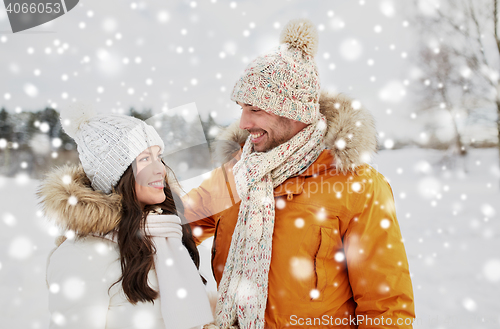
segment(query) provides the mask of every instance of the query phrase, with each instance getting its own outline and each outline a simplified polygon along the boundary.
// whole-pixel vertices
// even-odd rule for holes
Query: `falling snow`
[[[14,259],[21,260],[26,260],[32,255],[34,247],[31,239],[27,237],[23,236],[19,236],[14,238],[11,242],[8,249],[8,255]]]
[[[491,282],[496,283],[500,282],[500,260],[498,259],[493,259],[486,262],[483,267],[483,273],[486,279]]]
[[[73,18],[56,20],[37,28],[41,33],[16,37],[10,34],[0,36],[3,71],[0,99],[8,110],[21,113],[23,109],[64,106],[75,99],[96,100],[103,112],[122,111],[133,106],[160,112],[167,102],[177,104],[197,102],[202,116],[213,113],[218,123],[225,125],[240,115],[228,98],[236,76],[254,56],[275,46],[280,30],[286,22],[279,13],[286,7],[289,18],[307,16],[317,23],[320,34],[320,51],[316,57],[323,87],[348,93],[359,99],[352,107],[366,106],[375,116],[378,130],[386,133],[379,141],[385,149],[397,148],[398,135],[425,144],[433,137],[416,124],[420,117],[409,94],[412,85],[439,86],[412,64],[412,23],[405,17],[403,7],[396,0],[353,1],[341,7],[329,2],[317,6],[273,3],[264,18],[257,13],[267,2],[255,3],[254,10],[237,2],[213,1],[186,1],[180,10],[157,3],[127,2],[120,4],[80,4],[71,14]],[[419,316],[448,315],[460,318],[464,312],[483,316],[498,324],[496,291],[500,282],[498,190],[500,175],[494,150],[480,150],[468,156],[466,172],[457,164],[441,163],[442,155],[428,150],[382,150],[373,160],[377,168],[390,180],[396,202],[396,209],[408,256]],[[63,233],[71,240],[75,232],[64,232],[46,221],[38,211],[34,194],[37,183],[28,174],[36,164],[24,159],[18,165],[22,172],[11,178],[0,177],[1,204],[0,239],[0,277],[3,308],[0,312],[0,328],[45,328],[46,293],[61,294],[76,300],[85,294],[85,285],[77,277],[45,287],[45,258],[54,246],[54,238]],[[47,122],[36,122],[34,138],[29,142],[36,158],[46,154],[58,159],[64,146],[60,139],[47,136],[50,126]],[[314,265],[310,260],[296,257],[289,263],[292,274],[299,279],[310,279],[314,273]],[[417,10],[430,17],[437,17],[438,0],[417,0]],[[155,327],[155,319],[148,313],[136,313],[133,321],[137,328]],[[211,278],[209,239],[202,247],[202,261],[206,278]],[[0,153],[16,149],[15,144],[0,137]],[[290,224],[297,230],[308,229],[303,218],[290,218]],[[473,73],[471,67],[458,67],[461,77],[469,82]],[[394,229],[394,223],[379,218],[377,229]],[[51,319],[62,326],[70,320],[55,312]],[[0,23],[4,31],[8,30],[6,13],[0,9]],[[318,209],[314,216],[321,221],[329,218],[325,210]],[[276,209],[286,209],[286,199],[276,201]],[[335,145],[341,150],[347,146],[347,140],[339,139]],[[334,253],[335,261],[344,261],[344,253]],[[438,42],[431,46],[435,53],[443,52]],[[449,132],[441,131],[437,138],[449,139]],[[71,184],[71,176],[61,177],[63,184]],[[96,253],[107,253],[106,246],[98,246]],[[74,206],[79,200],[70,196],[67,203]],[[320,293],[313,288],[309,296],[316,299]],[[454,328],[481,327],[459,323]],[[497,72],[486,72],[491,79],[498,79]],[[361,153],[361,159],[371,161],[370,154]],[[360,183],[354,183],[351,190],[363,189]],[[202,236],[202,228],[193,230],[195,236]],[[173,260],[166,260],[166,266],[174,266]]]
[[[64,282],[62,284],[62,292],[65,297],[69,300],[76,300],[80,299],[84,296],[85,292],[85,283],[82,279],[77,277],[72,277],[74,278],[69,278]]]
[[[306,258],[302,257],[293,257],[290,262],[290,271],[295,278],[299,280],[304,280],[308,279],[313,275],[314,271],[314,265],[311,259]]]

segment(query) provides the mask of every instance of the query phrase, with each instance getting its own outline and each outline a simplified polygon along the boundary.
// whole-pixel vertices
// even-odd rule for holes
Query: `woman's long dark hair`
[[[169,167],[164,164],[167,171],[170,175],[166,174],[164,191],[166,198],[164,202],[154,205],[146,205],[143,210],[137,200],[135,189],[135,179],[132,165],[129,166],[115,187],[115,192],[122,196],[122,217],[117,226],[118,232],[117,236],[120,253],[122,276],[115,284],[121,280],[123,289],[129,301],[134,304],[138,302],[152,302],[158,297],[158,293],[148,285],[148,274],[154,263],[155,248],[150,238],[143,233],[145,225],[147,214],[154,209],[161,208],[164,214],[172,214],[177,215],[181,218],[183,235],[182,241],[198,269],[200,261],[199,254],[192,236],[192,231],[183,214],[184,210],[180,196],[172,190],[169,183],[173,180],[178,183]],[[207,281],[202,277],[203,283]]]

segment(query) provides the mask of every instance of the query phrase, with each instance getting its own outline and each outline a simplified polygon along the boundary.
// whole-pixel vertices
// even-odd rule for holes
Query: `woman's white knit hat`
[[[82,103],[72,105],[61,111],[61,121],[64,131],[76,142],[80,160],[84,170],[94,189],[109,194],[127,169],[133,162],[137,156],[149,147],[157,145],[163,151],[164,143],[154,128],[141,120],[130,116],[113,114],[97,114],[93,111],[92,107]]]
[[[318,41],[318,34],[316,28],[308,19],[297,19],[289,22],[284,28],[280,37],[280,46],[265,54],[258,57],[247,66],[242,77],[237,81],[231,96],[231,100],[252,105],[271,113],[309,124],[316,121],[319,117],[319,103],[320,85],[317,67],[313,56],[317,53]]]

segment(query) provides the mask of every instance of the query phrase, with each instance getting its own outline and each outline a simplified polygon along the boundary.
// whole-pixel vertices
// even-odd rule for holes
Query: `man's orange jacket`
[[[288,179],[274,190],[276,208],[269,279],[269,288],[265,319],[267,328],[301,328],[328,327],[351,328],[412,328],[411,324],[415,316],[412,287],[407,259],[396,215],[392,191],[386,179],[372,167],[362,163],[363,158],[375,151],[375,131],[371,116],[363,109],[353,109],[349,99],[341,95],[322,94],[320,99],[321,111],[328,119],[328,129],[325,139],[326,150],[305,171]],[[212,268],[217,285],[221,281],[235,226],[237,222],[240,203],[231,169],[238,160],[237,156],[212,172],[210,177],[183,197],[186,219],[190,222],[197,244],[214,235],[212,253]],[[222,138],[242,144],[247,136],[235,123],[224,132]],[[346,142],[342,149],[337,148],[341,139]]]

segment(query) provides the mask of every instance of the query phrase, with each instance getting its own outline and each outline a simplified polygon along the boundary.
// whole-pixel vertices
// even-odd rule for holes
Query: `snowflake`
[[[481,212],[484,213],[482,214],[488,218],[493,217],[496,213],[495,209],[490,205],[488,204],[483,204],[481,207]]]
[[[286,204],[286,201],[283,199],[278,199],[276,202],[276,207],[277,209],[281,209],[285,208]]]
[[[348,39],[344,41],[343,41],[340,46],[340,51],[343,58],[349,61],[354,61],[356,60],[362,55],[363,51],[363,47],[359,41],[355,39]]]
[[[60,288],[59,284],[55,283],[51,283],[49,287],[49,291],[54,294],[55,294],[59,293],[60,289]]]
[[[495,283],[500,282],[500,260],[496,259],[492,259],[487,262],[486,263],[483,267],[483,273],[488,281]]]
[[[57,312],[54,312],[51,317],[53,322],[57,325],[60,326],[64,326],[66,324],[66,320],[64,316],[64,315],[61,314]]]
[[[9,256],[13,258],[18,260],[22,260],[26,259],[30,257],[34,249],[33,243],[32,242],[29,238],[22,236],[13,239],[10,243],[8,252]]]
[[[335,253],[334,258],[337,262],[343,262],[345,260],[345,256],[343,252],[339,251],[340,252]]]
[[[291,273],[296,279],[300,280],[304,280],[309,278],[313,275],[314,271],[314,266],[313,262],[309,259],[302,257],[292,257],[290,261],[290,269]]]
[[[385,16],[390,17],[394,16],[395,12],[395,10],[393,1],[389,0],[387,0],[382,2],[381,2],[379,6],[380,10]]]
[[[193,230],[193,235],[196,237],[198,237],[202,235],[203,233],[203,229],[200,227],[195,227]]]
[[[63,288],[62,288],[64,296],[68,299],[73,300],[77,300],[83,297],[85,293],[85,282],[81,279],[78,277],[73,277],[65,280],[63,284]]]
[[[72,205],[73,206],[77,204],[78,202],[78,200],[76,196],[70,196],[68,199],[68,204]]]
[[[406,92],[405,88],[403,84],[397,80],[393,80],[384,85],[383,87],[379,92],[379,98],[383,101],[391,103],[397,103],[401,101],[406,94]]]
[[[6,225],[12,227],[16,225],[17,223],[17,221],[15,217],[10,213],[5,213],[3,217],[3,220]]]
[[[38,96],[39,92],[37,87],[34,85],[30,83],[28,83],[24,85],[24,91],[28,96],[33,98]]]
[[[469,298],[465,298],[464,300],[463,298],[462,304],[465,309],[471,312],[473,312],[477,309],[477,305],[475,301],[473,299]]]
[[[298,228],[300,228],[304,227],[305,222],[304,221],[302,218],[297,218],[294,223],[296,224],[294,225]]]
[[[390,227],[391,223],[388,219],[382,219],[380,222],[380,226],[384,229],[386,229]]]
[[[314,289],[310,291],[310,296],[312,299],[316,299],[319,298],[320,294],[320,292],[316,289]]]
[[[327,215],[325,209],[323,208],[321,208],[319,212],[316,215],[318,220],[322,221],[325,220]]]
[[[178,289],[176,294],[179,299],[185,299],[183,298],[187,297],[187,293],[186,289],[182,288]]]

